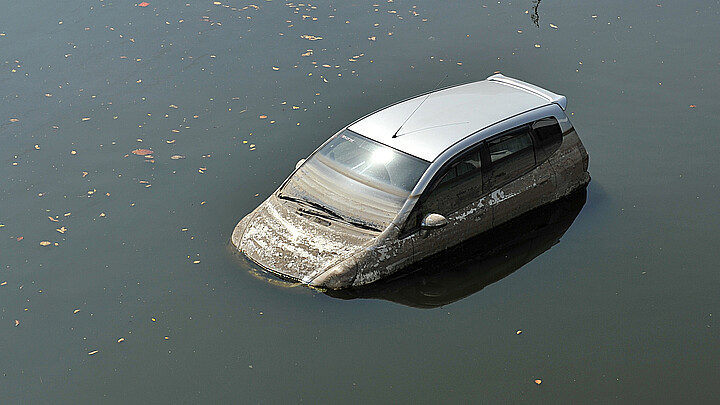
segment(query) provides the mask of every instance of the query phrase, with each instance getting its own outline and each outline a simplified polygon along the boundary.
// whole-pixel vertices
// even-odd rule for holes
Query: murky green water
[[[439,2],[428,1],[328,2],[150,1],[146,8],[129,1],[62,1],[4,2],[0,8],[0,225],[0,394],[6,403],[392,403],[709,403],[720,395],[718,239],[720,84],[720,1],[656,2],[587,1]],[[497,70],[568,96],[570,116],[590,154],[592,179],[584,207],[559,243],[508,275],[458,277],[459,282],[478,282],[479,292],[432,309],[420,309],[384,299],[339,299],[301,287],[279,286],[254,277],[226,245],[235,223],[275,189],[296,163],[341,126],[390,102],[429,90],[447,75],[444,85],[483,79]],[[137,149],[151,149],[152,159],[131,153]]]

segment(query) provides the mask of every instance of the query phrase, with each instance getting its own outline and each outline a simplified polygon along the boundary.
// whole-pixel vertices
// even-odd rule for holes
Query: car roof
[[[564,111],[567,98],[525,82],[498,74],[484,80],[451,87],[435,91],[399,102],[372,113],[348,126],[350,130],[381,143],[427,161],[433,161],[446,149],[471,134],[519,114],[553,103],[558,104]]]

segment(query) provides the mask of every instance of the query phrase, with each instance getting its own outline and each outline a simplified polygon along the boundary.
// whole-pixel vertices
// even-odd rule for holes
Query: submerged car
[[[326,141],[306,159],[299,161],[295,170],[272,195],[238,223],[230,240],[240,252],[263,269],[283,278],[322,288],[341,289],[369,284],[482,233],[536,208],[557,200],[588,183],[588,154],[565,113],[566,97],[519,80],[497,74],[484,80],[437,90],[385,107],[348,125]]]

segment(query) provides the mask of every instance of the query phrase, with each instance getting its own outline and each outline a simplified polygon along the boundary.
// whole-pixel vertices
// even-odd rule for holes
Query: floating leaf
[[[99,350],[94,350],[90,352],[89,351],[88,355],[93,355],[99,352]]]
[[[118,339],[117,342],[118,343],[124,342],[125,340],[125,338],[122,338],[122,337]]]
[[[82,116],[81,121],[88,121],[92,118],[88,117],[83,117]]]
[[[41,241],[40,244],[42,246],[47,246],[51,245],[51,242],[49,241]]]
[[[536,379],[534,380],[535,384],[540,385],[542,382],[542,380],[540,379]]]
[[[15,122],[19,122],[19,119],[15,118],[10,118],[9,121],[14,123]]]
[[[53,222],[59,222],[59,220],[52,217],[53,216],[48,216],[48,219]]]
[[[266,119],[268,118],[267,115],[260,115],[259,118],[262,119]]]
[[[147,155],[151,155],[153,152],[152,150],[148,149],[144,149],[140,148],[142,149],[136,149],[131,152],[133,154],[143,156]]]
[[[140,7],[146,7],[150,5],[148,2],[142,2],[137,5]]]
[[[75,309],[73,312],[73,314],[76,314],[80,312],[82,310],[78,309]]]
[[[174,155],[170,157],[173,161],[174,160],[185,159],[185,156],[181,155]]]

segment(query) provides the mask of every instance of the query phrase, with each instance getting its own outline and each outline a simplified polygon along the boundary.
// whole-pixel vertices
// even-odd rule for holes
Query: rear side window
[[[491,181],[494,188],[513,180],[533,168],[536,162],[532,138],[529,127],[525,126],[515,131],[498,137],[487,142],[487,146],[492,164],[492,170]]]
[[[553,117],[548,117],[537,121],[531,124],[539,144],[535,147],[538,151],[538,161],[544,160],[557,150],[562,141],[562,130],[557,120]]]

